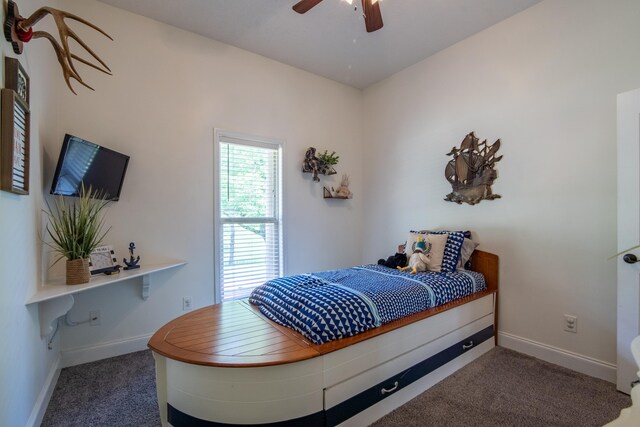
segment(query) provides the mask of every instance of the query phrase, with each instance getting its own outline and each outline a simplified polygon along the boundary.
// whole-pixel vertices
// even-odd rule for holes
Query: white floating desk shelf
[[[35,294],[27,300],[26,305],[39,304],[39,316],[41,336],[46,336],[53,331],[53,322],[65,314],[72,308],[74,301],[73,294],[142,276],[142,283],[141,296],[143,300],[148,299],[151,282],[150,278],[151,274],[185,265],[187,261],[175,260],[163,263],[144,265],[134,270],[123,270],[119,273],[110,275],[99,274],[91,277],[89,283],[80,285],[66,285],[64,279],[45,283],[40,286]]]

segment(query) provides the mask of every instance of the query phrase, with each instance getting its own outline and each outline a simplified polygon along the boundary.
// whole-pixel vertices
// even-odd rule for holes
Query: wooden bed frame
[[[157,331],[149,341],[156,363],[156,381],[162,424],[175,426],[284,425],[360,425],[372,422],[409,400],[495,346],[497,326],[498,260],[497,255],[475,250],[471,260],[471,269],[485,275],[487,290],[373,329],[355,336],[319,345],[312,343],[296,332],[266,319],[257,309],[244,299],[203,308],[175,319]]]

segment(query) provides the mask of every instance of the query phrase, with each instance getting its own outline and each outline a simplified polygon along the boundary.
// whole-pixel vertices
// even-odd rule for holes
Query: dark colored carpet
[[[399,426],[599,426],[617,417],[621,409],[631,405],[629,396],[617,392],[613,384],[577,373],[516,352],[497,347],[395,411],[375,423],[374,427]],[[148,350],[114,358],[63,369],[41,426],[160,426],[155,390],[154,360]]]
[[[621,409],[631,405],[630,396],[617,392],[614,384],[578,373],[501,347],[497,347],[375,423],[374,427],[399,426],[542,426],[556,426],[577,427],[600,426],[618,417]]]
[[[66,368],[62,370],[41,426],[90,427],[105,426],[128,426],[133,427],[160,426],[160,420],[156,397],[154,361],[150,351],[142,351],[121,356]]]

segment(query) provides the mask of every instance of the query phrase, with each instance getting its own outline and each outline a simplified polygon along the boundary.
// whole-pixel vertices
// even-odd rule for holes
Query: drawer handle
[[[474,345],[473,341],[469,341],[469,343],[467,344],[463,344],[462,347],[463,350],[467,350],[473,347]]]
[[[382,388],[381,390],[381,394],[384,395],[388,393],[392,393],[393,392],[397,389],[399,385],[398,381],[396,381],[393,387],[389,389]]]

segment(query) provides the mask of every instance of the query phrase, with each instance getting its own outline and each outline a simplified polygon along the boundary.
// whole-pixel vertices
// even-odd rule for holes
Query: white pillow
[[[462,245],[459,260],[455,270],[460,270],[465,268],[465,265],[478,245],[480,244],[470,239],[465,238]]]
[[[444,257],[445,247],[447,242],[448,236],[447,234],[432,234],[410,233],[404,250],[408,260],[410,258],[414,251],[418,237],[421,237],[425,242],[427,248],[425,252],[429,259],[427,263],[427,267],[429,271],[441,272],[442,262]]]

